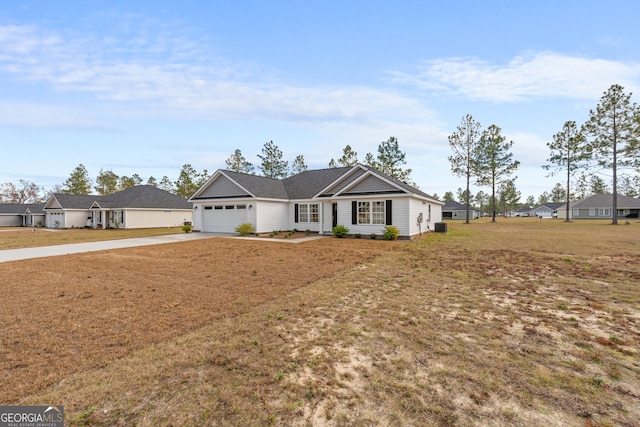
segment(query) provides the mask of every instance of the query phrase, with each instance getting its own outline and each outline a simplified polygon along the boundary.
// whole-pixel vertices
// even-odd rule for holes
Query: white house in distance
[[[251,223],[258,234],[278,230],[299,230],[330,234],[335,226],[342,225],[349,229],[349,234],[382,234],[386,225],[397,226],[401,237],[407,238],[434,228],[434,223],[442,221],[442,202],[407,184],[392,178],[368,166],[358,164],[351,167],[332,168],[306,171],[281,180],[224,170],[217,170],[189,200],[193,205],[194,231],[232,233],[239,224]]]
[[[148,185],[142,185],[133,187],[108,195],[90,195],[54,194],[49,197],[43,209],[46,215],[45,226],[49,228],[147,228],[181,226],[186,222],[191,222],[192,206],[186,199],[158,188]]]
[[[541,218],[548,218],[557,217],[557,210],[563,206],[566,206],[566,203],[560,203],[550,202],[537,207],[532,210],[534,216]]]

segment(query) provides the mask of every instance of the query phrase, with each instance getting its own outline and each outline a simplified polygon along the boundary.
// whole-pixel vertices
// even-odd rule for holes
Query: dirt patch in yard
[[[211,239],[180,243],[6,263],[0,265],[0,289],[4,298],[0,307],[0,369],[3,379],[0,385],[0,404],[19,404],[22,398],[59,382],[72,373],[104,366],[134,351],[201,327],[212,320],[240,314],[266,301],[274,299],[322,278],[358,264],[394,247],[400,243],[334,239],[329,238],[293,245],[285,243],[269,244],[265,242],[231,239]]]

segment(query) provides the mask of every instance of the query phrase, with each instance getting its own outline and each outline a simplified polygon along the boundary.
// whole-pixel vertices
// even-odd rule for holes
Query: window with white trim
[[[611,216],[611,209],[607,208],[600,208],[599,211],[599,216]]]
[[[576,217],[580,215],[580,210],[578,209],[572,209],[572,214],[575,218]]]
[[[122,224],[123,222],[123,211],[112,211],[111,216],[112,214],[112,222],[115,223]]]
[[[309,223],[307,222],[315,223],[319,222],[319,204],[298,204],[298,222],[303,223]]]
[[[358,215],[358,224],[378,224],[385,225],[385,201],[358,201],[357,209]]]

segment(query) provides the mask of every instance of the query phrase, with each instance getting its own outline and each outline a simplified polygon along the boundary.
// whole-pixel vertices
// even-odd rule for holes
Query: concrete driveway
[[[0,250],[0,263],[5,262],[37,258],[90,252],[115,249],[171,243],[220,237],[250,240],[259,240],[265,242],[291,243],[295,244],[317,239],[331,237],[327,235],[322,236],[316,235],[308,237],[290,240],[282,239],[272,239],[249,237],[241,237],[236,234],[226,233],[208,233],[199,232],[195,233],[188,233],[149,237],[79,243],[27,248]]]
[[[229,235],[213,233],[185,233],[181,234],[176,234],[138,238],[80,243],[17,249],[0,250],[0,262],[5,262],[37,258],[89,252],[132,247],[153,245],[211,238],[218,237],[231,237],[234,235]]]

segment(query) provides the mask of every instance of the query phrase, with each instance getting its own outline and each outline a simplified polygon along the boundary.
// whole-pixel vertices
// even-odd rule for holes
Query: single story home
[[[533,212],[534,210],[532,207],[528,206],[524,206],[514,212],[510,215],[508,216],[523,217],[527,217],[534,216]]]
[[[442,220],[442,202],[414,187],[391,177],[365,165],[359,164],[350,167],[344,167],[305,171],[281,180],[226,170],[218,170],[199,188],[189,200],[193,205],[194,230],[206,232],[217,232],[232,233],[239,224],[251,223],[258,234],[277,230],[300,230],[330,234],[335,226],[342,225],[349,229],[349,234],[382,235],[385,225],[397,226],[401,237],[407,238],[435,228],[433,224]]]
[[[455,201],[445,201],[442,210],[442,218],[447,219],[466,220],[467,216],[467,212],[466,205],[460,203]],[[469,215],[469,219],[478,219],[480,216],[480,212],[474,208],[470,206]]]
[[[27,227],[44,226],[45,222],[45,212],[43,211],[44,203],[37,204],[0,204],[0,226],[8,226]]]
[[[46,214],[45,226],[49,228],[81,228],[85,227],[98,228],[147,228],[181,226],[186,222],[192,222],[192,206],[186,199],[150,185],[142,185],[133,187],[108,195],[80,195],[56,193],[50,196],[43,209]]]
[[[548,218],[557,217],[557,211],[559,207],[565,206],[566,208],[566,203],[547,203],[533,209],[533,215],[540,218]]]
[[[580,201],[572,202],[570,205],[569,219],[612,219],[613,194],[596,194]],[[638,218],[640,211],[640,199],[618,194],[617,199],[617,218]],[[557,209],[559,218],[566,218],[566,203]]]

